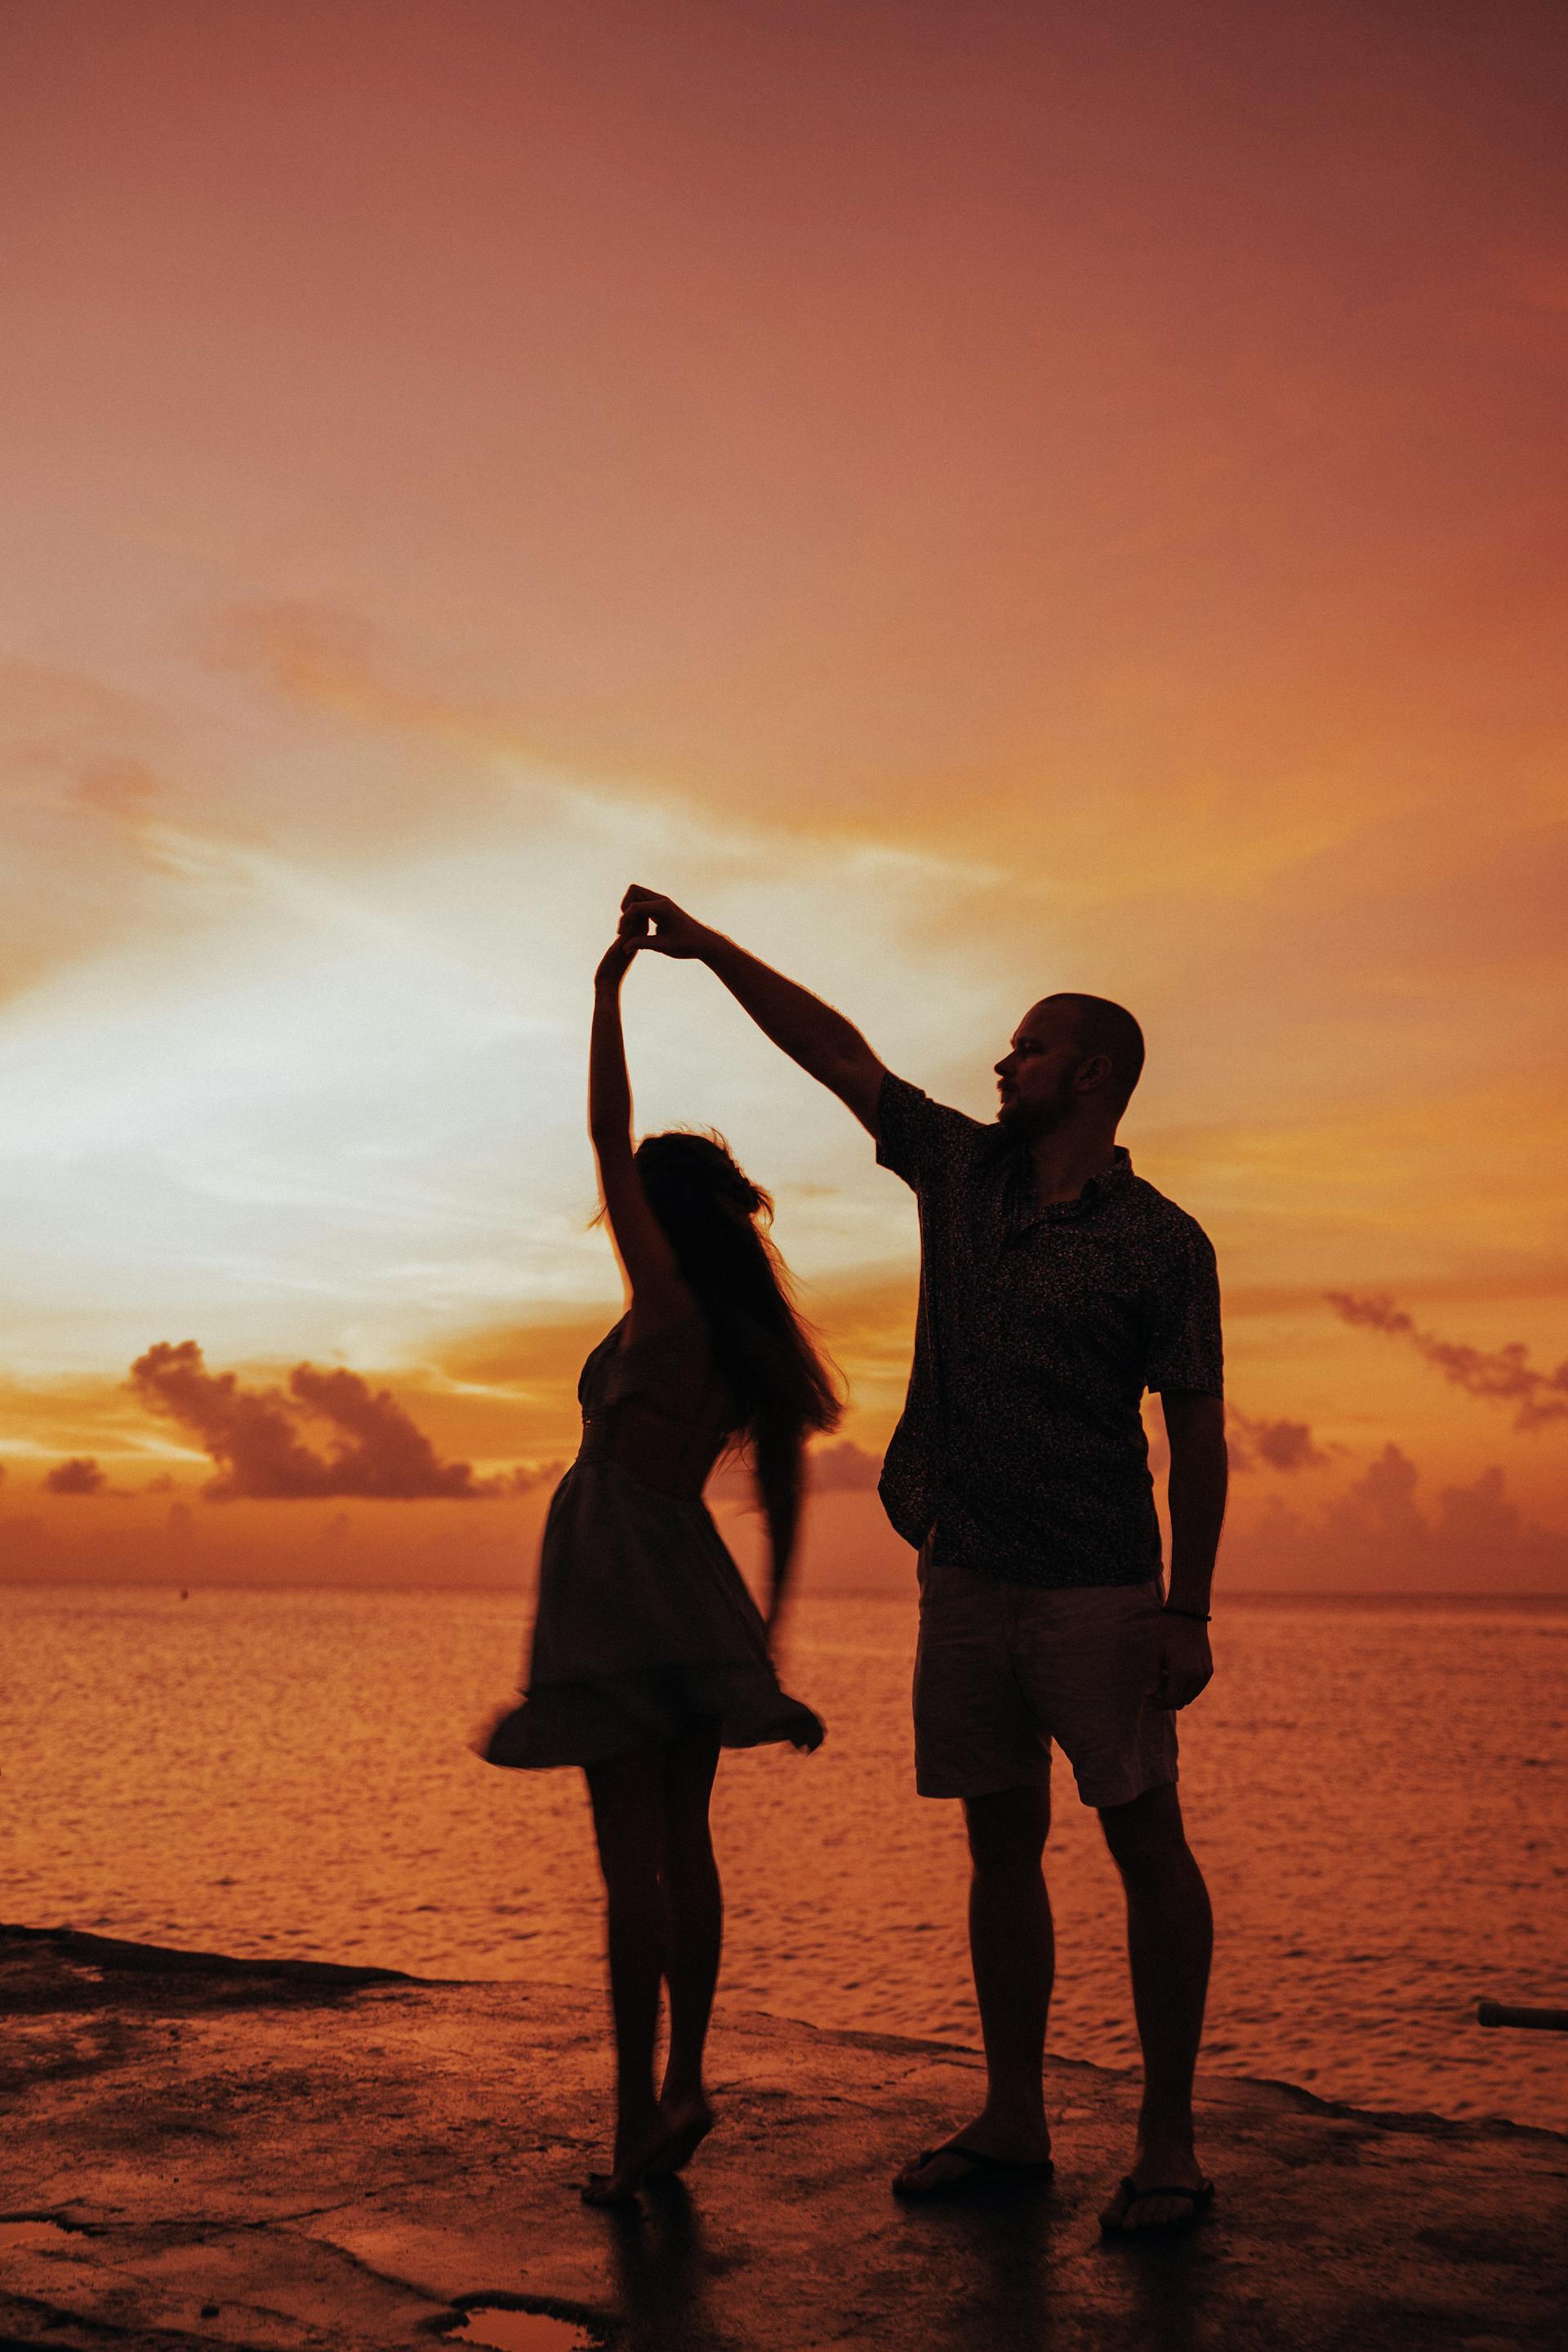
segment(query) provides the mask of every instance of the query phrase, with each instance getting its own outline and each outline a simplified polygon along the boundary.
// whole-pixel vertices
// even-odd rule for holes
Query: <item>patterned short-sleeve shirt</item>
[[[914,1358],[906,1406],[886,1457],[879,1493],[895,1529],[916,1547],[930,1539],[932,1558],[1023,1584],[1051,1587],[1133,1584],[1159,1572],[1162,1543],[1140,1408],[1144,1389],[1223,1393],[1219,1296],[1214,1250],[1197,1222],[1134,1174],[1126,1150],[1073,1202],[1037,1205],[1029,1153],[999,1126],[984,1126],[889,1074],[879,1093],[878,1159],[914,1189],[921,1212],[921,1274]]]

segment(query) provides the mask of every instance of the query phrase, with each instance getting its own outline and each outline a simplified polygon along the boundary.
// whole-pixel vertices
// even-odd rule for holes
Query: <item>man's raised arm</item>
[[[723,935],[700,924],[668,898],[634,884],[623,900],[619,935],[642,950],[705,962],[772,1042],[811,1076],[837,1095],[873,1136],[877,1134],[878,1102],[886,1068],[859,1032],[836,1010],[746,952]]]

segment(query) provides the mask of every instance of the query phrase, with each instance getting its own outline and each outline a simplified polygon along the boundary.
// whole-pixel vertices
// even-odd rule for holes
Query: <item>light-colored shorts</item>
[[[1096,1808],[1116,1807],[1178,1779],[1175,1717],[1152,1703],[1163,1597],[1160,1580],[1131,1585],[1047,1590],[1010,1583],[967,1568],[934,1563],[921,1555],[921,1618],[913,1690],[918,1791],[931,1798],[973,1798],[1048,1780],[1052,1741],[1058,1742],[1073,1767],[1081,1801]]]

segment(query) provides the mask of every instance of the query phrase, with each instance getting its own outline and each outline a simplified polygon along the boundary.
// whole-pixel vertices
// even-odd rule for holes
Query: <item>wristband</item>
[[[1163,1613],[1170,1614],[1194,1622],[1205,1623],[1211,1622],[1211,1612],[1204,1612],[1176,1608],[1166,1602],[1163,1606]]]

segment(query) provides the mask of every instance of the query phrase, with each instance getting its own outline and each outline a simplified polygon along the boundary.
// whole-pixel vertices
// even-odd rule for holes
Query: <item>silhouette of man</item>
[[[1053,1740],[1070,1759],[1082,1801],[1095,1807],[1125,1890],[1134,2009],[1145,2072],[1132,2162],[1100,2217],[1108,2232],[1139,2233],[1191,2223],[1213,2198],[1194,2155],[1191,2094],[1213,1942],[1208,1896],[1181,1818],[1174,1717],[1212,1678],[1206,1619],[1226,1482],[1218,1291],[1213,1251],[1197,1223],[1136,1175],[1115,1131],[1143,1064],[1142,1034],[1130,1013],[1093,995],[1056,993],[1028,1010],[998,1063],[999,1118],[989,1128],[932,1100],[889,1070],[845,1017],[658,894],[634,885],[623,903],[622,932],[646,950],[704,961],[774,1044],[843,1101],[876,1139],[878,1159],[916,1192],[922,1232],[920,1308],[908,1402],[886,1457],[879,1492],[893,1526],[920,1552],[921,1625],[913,1694],[920,1793],[963,1801],[971,1855],[970,1947],[988,2074],[985,2105],[948,2141],[911,2159],[893,2185],[907,2199],[933,2198],[1050,2168],[1041,2071],[1055,1949],[1043,1865]],[[1170,1447],[1171,1568],[1168,1599],[1140,1405],[1144,1388],[1160,1391]]]

